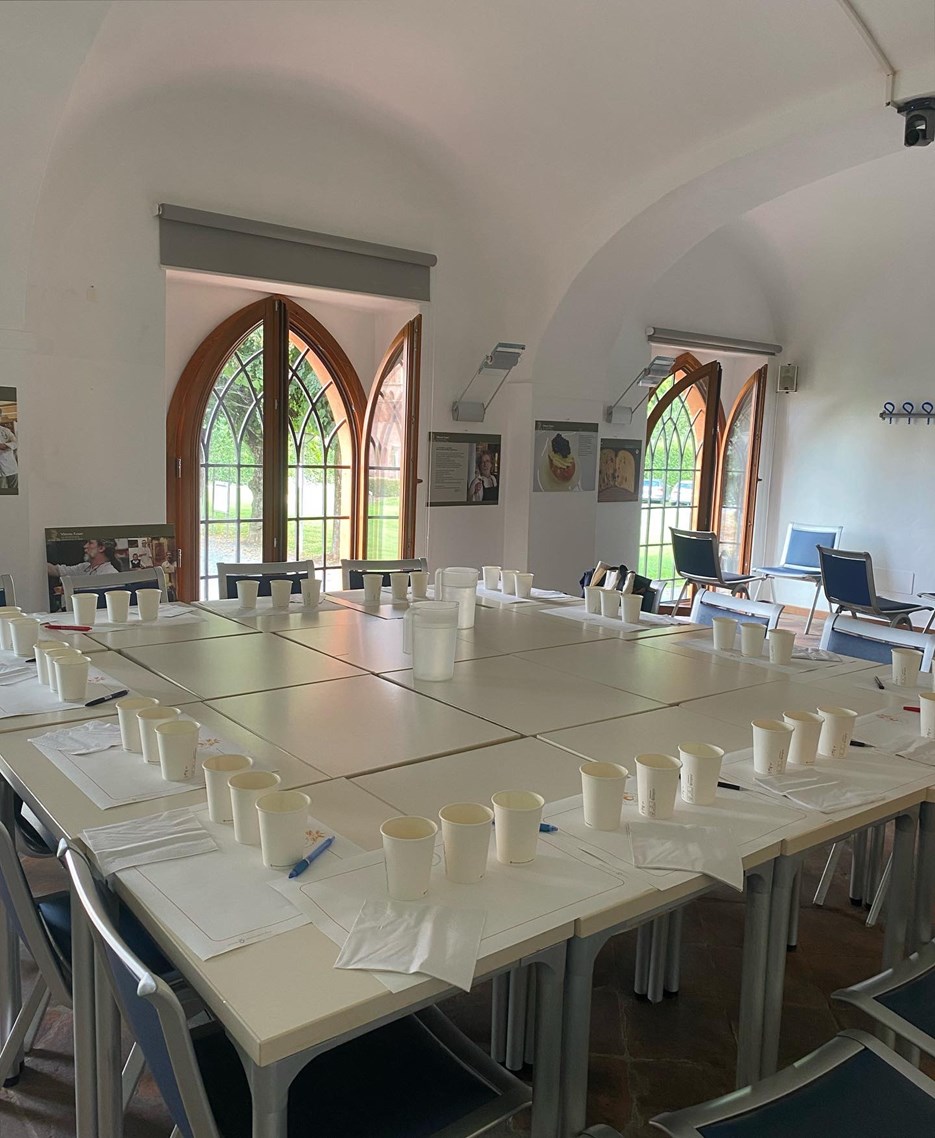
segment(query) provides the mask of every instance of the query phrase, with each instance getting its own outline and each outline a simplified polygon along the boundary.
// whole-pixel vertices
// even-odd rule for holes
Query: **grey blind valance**
[[[421,301],[430,300],[430,270],[437,262],[435,255],[161,203],[158,208],[160,259],[162,266]]]

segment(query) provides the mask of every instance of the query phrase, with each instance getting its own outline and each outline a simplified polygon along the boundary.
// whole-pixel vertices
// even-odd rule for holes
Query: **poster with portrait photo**
[[[641,466],[642,440],[601,439],[600,446],[598,472],[598,502],[633,502],[638,500],[639,479]]]
[[[19,466],[20,462],[18,428],[18,406],[16,389],[11,387],[0,387],[0,495],[19,495]]]
[[[430,436],[429,506],[476,505],[498,505],[501,476],[501,436],[462,433],[432,432]]]
[[[46,529],[47,572],[50,612],[62,611],[63,606],[63,589],[61,578],[66,575],[93,578],[96,582],[116,573],[161,568],[165,577],[170,599],[175,599],[174,579],[180,562],[180,555],[175,542],[174,526],[167,522],[148,525]]]

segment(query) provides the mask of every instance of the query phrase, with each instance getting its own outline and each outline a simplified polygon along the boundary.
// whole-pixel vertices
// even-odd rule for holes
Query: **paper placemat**
[[[154,627],[169,620],[176,624],[185,624],[206,623],[206,618],[188,605],[172,602],[160,604],[156,620],[143,622],[140,618],[138,609],[131,605],[128,620],[124,622],[113,622],[109,620],[107,609],[96,609],[95,622],[91,632],[110,632],[143,626]]]
[[[679,640],[679,644],[715,657],[733,662],[758,666],[779,674],[794,675],[827,667],[840,662],[840,658],[833,660],[815,659],[811,657],[794,658],[789,665],[773,664],[768,657],[768,650],[764,649],[764,654],[757,657],[744,656],[739,649],[725,650],[716,650],[711,640],[697,637],[685,637]]]
[[[894,684],[891,678],[891,672],[888,668],[882,675],[877,671],[870,669],[853,673],[852,677],[848,676],[848,683],[863,690],[889,693],[909,702],[917,699],[919,692],[933,692],[933,678],[930,672],[920,672],[915,686],[906,686]],[[875,678],[880,680],[882,687],[875,682]]]
[[[286,871],[263,866],[259,846],[246,846],[235,842],[232,825],[210,822],[206,808],[192,812],[218,846],[217,852],[120,871],[117,876],[198,958],[205,960],[310,923],[310,916],[296,908],[286,896],[269,886],[286,879]],[[307,881],[330,866],[361,854],[360,847],[338,834],[334,843],[296,882]],[[309,848],[322,835],[331,833],[320,820],[310,815],[308,828]]]
[[[614,629],[615,631],[634,632],[679,624],[676,619],[663,615],[646,612],[641,613],[640,620],[637,624],[627,623],[620,617],[606,617],[599,614],[588,613],[582,602],[577,605],[552,608],[543,608],[539,611],[544,615],[563,618]]]
[[[163,779],[159,765],[146,763],[140,754],[126,752],[120,747],[87,754],[71,754],[43,742],[43,735],[37,735],[29,741],[71,780],[95,805],[104,810],[127,804],[186,793],[204,787],[204,775],[199,761],[194,779],[183,783],[169,782]],[[201,761],[210,755],[238,752],[238,748],[225,742],[206,728],[202,728],[199,737],[198,756]],[[191,716],[183,715],[178,718],[191,720]],[[266,769],[260,764],[254,764],[259,769]]]
[[[631,870],[625,882],[621,874],[599,866],[592,866],[540,840],[538,856],[530,865],[502,866],[491,849],[486,877],[476,884],[460,885],[448,881],[444,874],[442,847],[439,834],[427,904],[486,911],[486,921],[478,958],[507,948],[582,915],[593,906],[594,899],[631,884],[634,897],[645,891],[646,883],[639,871]],[[342,947],[365,901],[387,899],[384,856],[380,849],[336,866],[332,865],[314,881],[283,879],[273,886],[311,918],[312,922],[337,945]],[[373,975],[391,991],[400,992],[425,980],[425,976],[373,971]]]
[[[0,718],[58,711],[85,707],[89,701],[119,691],[125,690],[126,686],[93,666],[93,661],[89,668],[86,700],[79,702],[67,702],[62,700],[46,686],[39,682],[35,663],[26,665],[31,671],[31,676],[23,682],[0,684]]]
[[[854,738],[873,747],[927,766],[935,766],[935,741],[919,735],[919,715],[902,709],[888,709],[858,717],[855,723]]]

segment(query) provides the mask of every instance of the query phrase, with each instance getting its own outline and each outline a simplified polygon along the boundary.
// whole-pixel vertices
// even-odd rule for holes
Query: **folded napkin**
[[[845,658],[838,654],[833,652],[812,647],[798,647],[793,649],[792,656],[793,659],[805,659],[815,661],[823,661],[836,662],[841,661]]]
[[[101,871],[105,876],[133,866],[170,860],[218,850],[217,843],[201,825],[190,810],[183,808],[145,817],[122,823],[85,830],[80,836],[93,853]]]
[[[70,755],[84,755],[98,752],[121,746],[121,735],[119,725],[111,722],[93,720],[74,727],[45,733],[29,742],[39,743]]]
[[[572,599],[569,595],[560,590],[555,590],[531,588],[531,596],[538,599]]]
[[[702,872],[742,892],[744,878],[742,862],[735,842],[729,830],[670,822],[646,820],[627,824],[633,862],[638,867]]]
[[[335,968],[378,970],[408,974],[423,973],[467,991],[471,988],[486,917],[485,911],[387,900],[368,900],[363,905],[335,963]]]
[[[18,663],[20,664],[6,664],[0,665],[0,686],[4,686],[17,683],[37,677],[37,669],[35,664]]]
[[[882,800],[883,794],[873,790],[861,789],[844,779],[835,779],[817,774],[809,776],[808,775],[757,776],[756,781],[758,786],[770,792],[787,798],[806,809],[829,813],[870,804]]]

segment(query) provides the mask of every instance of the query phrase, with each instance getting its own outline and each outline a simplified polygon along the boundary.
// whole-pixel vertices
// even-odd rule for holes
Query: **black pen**
[[[865,748],[872,747],[872,745],[867,743],[852,739],[849,745],[855,747],[861,748]]]
[[[84,704],[85,707],[92,707],[117,699],[127,696],[129,692],[127,688],[92,700]]]
[[[885,690],[885,686],[878,676],[874,675],[873,679],[876,686],[881,690]]]

